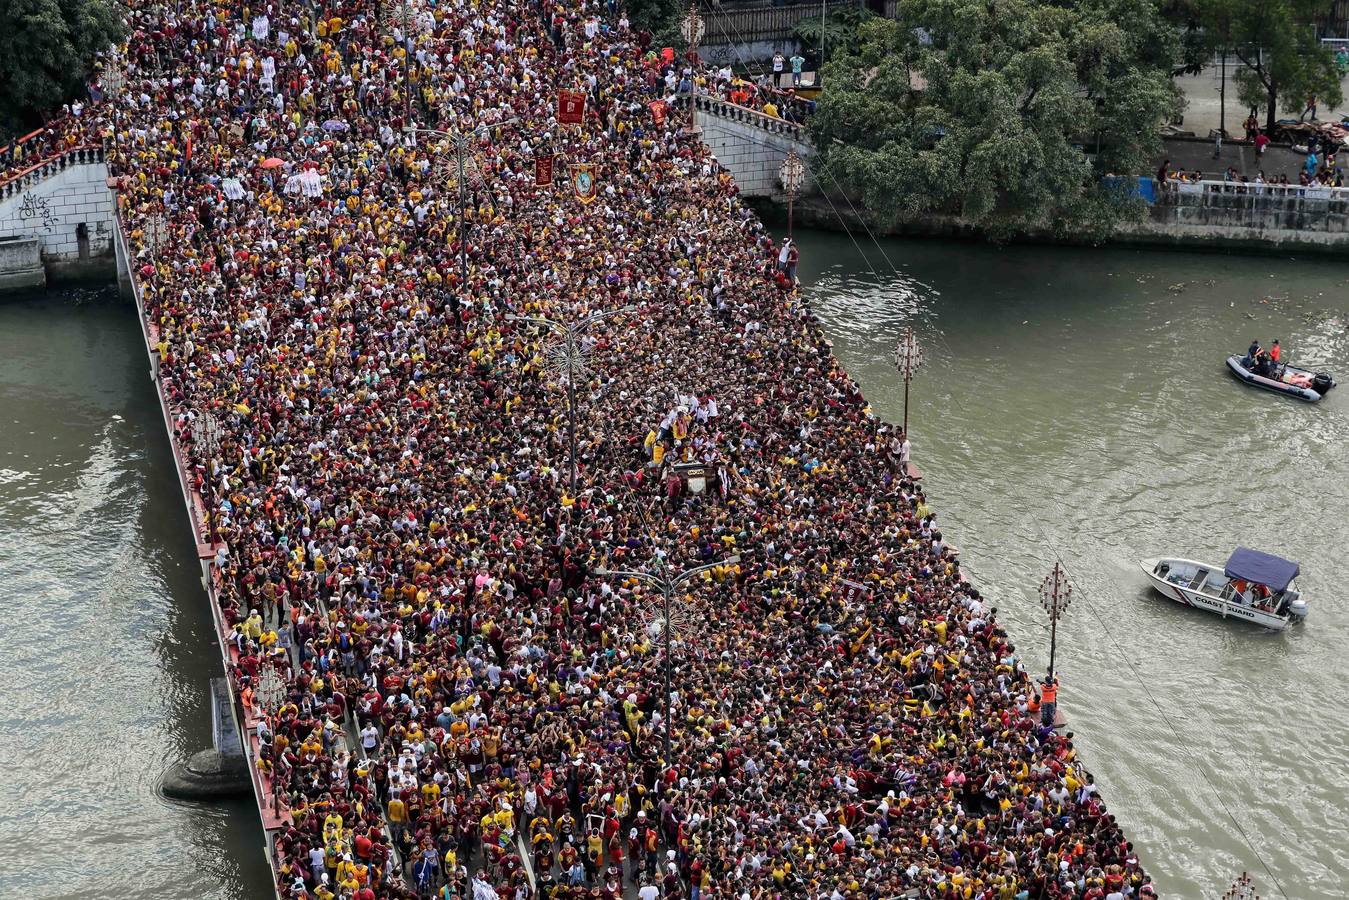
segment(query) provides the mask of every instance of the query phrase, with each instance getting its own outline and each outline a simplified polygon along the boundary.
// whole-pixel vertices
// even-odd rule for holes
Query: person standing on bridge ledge
[[[1058,679],[1050,674],[1044,678],[1041,693],[1041,721],[1043,726],[1053,727],[1056,713],[1056,700],[1058,685]]]
[[[791,66],[792,78],[792,84],[794,88],[800,86],[805,59],[801,56],[799,52],[795,52],[789,61]]]

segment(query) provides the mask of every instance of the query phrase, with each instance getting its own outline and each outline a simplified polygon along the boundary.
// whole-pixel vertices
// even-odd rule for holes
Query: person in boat
[[[1253,369],[1257,358],[1261,350],[1259,343],[1257,339],[1253,339],[1242,362],[1243,367],[1249,369]]]
[[[1275,338],[1269,351],[1269,355],[1271,360],[1276,366],[1280,363],[1281,353],[1280,343],[1278,339]]]
[[[1272,374],[1273,368],[1270,359],[1269,353],[1262,349],[1257,355],[1255,369],[1256,374],[1261,376],[1268,377]]]

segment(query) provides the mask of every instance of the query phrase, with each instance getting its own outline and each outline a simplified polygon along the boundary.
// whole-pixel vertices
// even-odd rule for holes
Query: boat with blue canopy
[[[1222,567],[1187,559],[1163,558],[1144,560],[1140,565],[1155,589],[1164,596],[1195,608],[1232,618],[1242,619],[1273,630],[1283,630],[1291,624],[1303,621],[1307,614],[1307,605],[1293,585],[1300,572],[1299,563],[1278,556],[1244,547],[1237,547]]]

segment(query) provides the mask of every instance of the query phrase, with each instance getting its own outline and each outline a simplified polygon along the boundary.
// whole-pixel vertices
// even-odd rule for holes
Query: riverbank
[[[1057,234],[1047,231],[1031,232],[995,242],[1032,246],[1094,247],[1111,246],[1139,249],[1169,249],[1203,253],[1282,256],[1293,254],[1339,260],[1349,256],[1349,199],[1330,201],[1267,200],[1259,210],[1254,207],[1266,198],[1237,194],[1201,199],[1180,197],[1149,209],[1146,219],[1123,224],[1109,234]],[[826,198],[818,195],[795,200],[793,214],[797,225],[826,231],[849,232],[861,236],[987,243],[994,241],[986,230],[952,216],[927,215],[880,230],[864,219],[858,206],[842,198]],[[779,226],[788,218],[785,201],[767,198],[746,200],[762,218]],[[1309,217],[1333,217],[1336,230],[1327,231],[1272,226],[1305,220]],[[1241,223],[1267,221],[1271,228]],[[1303,213],[1301,206],[1316,204],[1317,209]],[[1330,212],[1330,204],[1344,208],[1344,212]],[[1274,202],[1281,204],[1280,209],[1267,208]],[[1212,209],[1199,209],[1200,202]]]

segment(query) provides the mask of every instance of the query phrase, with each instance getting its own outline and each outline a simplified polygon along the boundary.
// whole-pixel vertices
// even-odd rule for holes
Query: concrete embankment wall
[[[1258,194],[1255,189],[1207,183],[1200,185],[1184,185],[1178,190],[1169,191],[1150,208],[1148,220],[1122,229],[1121,238],[1182,246],[1201,246],[1227,250],[1260,248],[1273,253],[1294,250],[1349,256],[1349,192],[1322,188],[1299,189],[1265,188]]]
[[[14,237],[0,237],[0,290],[40,287],[46,285],[46,274],[41,261],[41,244],[37,238]]]
[[[1185,221],[1163,209],[1153,208],[1148,218],[1140,222],[1121,226],[1108,236],[1080,235],[1057,235],[1046,231],[1017,237],[1012,243],[1082,246],[1114,245],[1209,252],[1285,255],[1291,253],[1349,259],[1349,232],[1315,228],[1280,227],[1293,214],[1285,210],[1250,219],[1234,210],[1222,215],[1207,214],[1206,221]],[[987,232],[955,217],[934,215],[916,218],[882,230],[871,224],[871,232],[879,236],[955,240],[989,241]],[[865,234],[866,226],[843,197],[834,197],[832,206],[818,195],[797,200],[795,209],[796,225],[836,231],[847,230]],[[779,197],[760,197],[751,204],[765,219],[785,219],[785,202]]]
[[[0,183],[0,237],[37,242],[40,264],[46,275],[54,279],[85,279],[108,280],[117,274],[113,233],[116,214],[115,198],[107,185],[108,171],[101,147],[75,148]],[[32,269],[29,261],[0,256],[0,287],[6,286],[6,278]],[[19,263],[25,268],[10,268]]]

